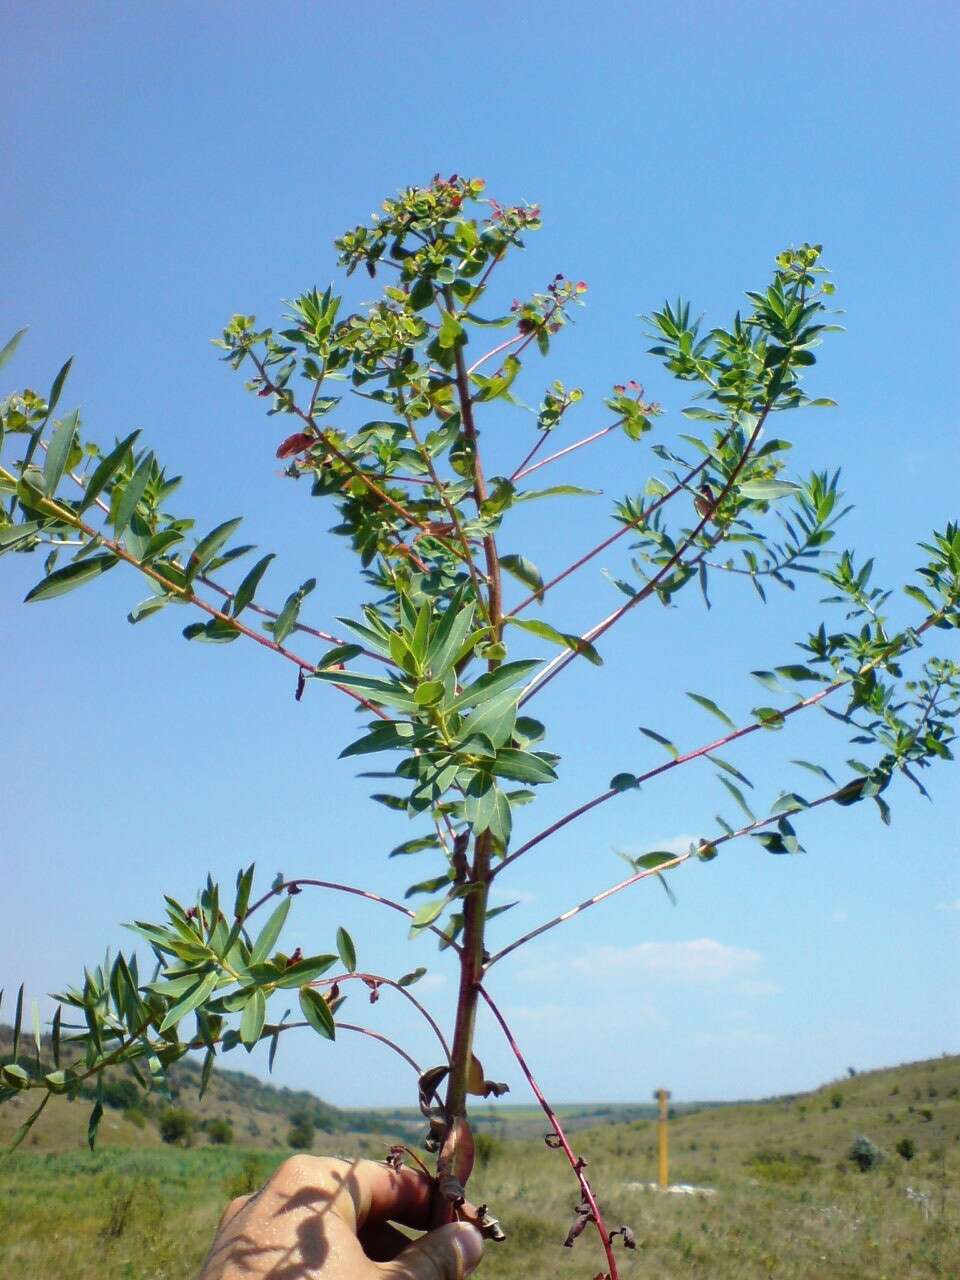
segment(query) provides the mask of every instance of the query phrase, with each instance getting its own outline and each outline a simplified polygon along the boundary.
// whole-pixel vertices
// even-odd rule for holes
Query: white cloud
[[[949,902],[937,903],[937,910],[944,911],[960,911],[960,897]]]
[[[525,979],[534,981],[551,980],[574,975],[586,977],[592,982],[672,983],[703,984],[751,978],[761,963],[761,954],[751,949],[729,946],[711,938],[701,938],[683,942],[651,942],[625,946],[601,946],[590,948],[566,962],[553,962],[531,968],[522,975]]]
[[[622,848],[622,852],[633,858],[638,857],[645,853],[653,851],[669,852],[680,855],[687,852],[691,844],[698,844],[703,836],[682,833],[670,837],[650,839],[642,845],[631,845]]]

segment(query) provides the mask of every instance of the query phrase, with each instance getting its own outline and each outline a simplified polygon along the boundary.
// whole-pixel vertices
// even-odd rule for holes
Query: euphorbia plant
[[[614,530],[545,577],[527,556],[499,545],[514,507],[533,500],[566,501],[582,491],[529,480],[556,460],[618,431],[644,450],[661,411],[632,380],[611,389],[603,417],[582,439],[550,448],[581,392],[552,381],[510,471],[490,475],[483,431],[495,439],[528,357],[547,353],[587,287],[561,276],[502,315],[481,314],[507,258],[540,223],[539,209],[484,200],[482,181],[454,176],[385,200],[382,213],[337,241],[341,266],[389,281],[366,311],[341,317],[339,297],[314,289],[293,301],[284,329],[258,328],[253,316],[234,316],[218,345],[278,421],[278,458],[339,514],[334,533],[349,540],[369,599],[359,616],[322,631],[300,618],[314,579],[299,585],[276,612],[259,600],[273,555],[264,555],[230,587],[219,576],[254,548],[231,545],[240,520],[229,519],[189,545],[192,521],[168,512],[176,485],[134,432],[107,450],[81,441],[78,414],[55,419],[69,363],[46,399],[26,389],[3,403],[0,548],[14,552],[48,551],[45,576],[26,597],[41,602],[124,564],[147,579],[152,593],[128,615],[133,624],[175,604],[201,612],[183,631],[188,640],[230,642],[244,636],[298,669],[297,699],[312,680],[355,700],[367,723],[341,755],[382,754],[395,763],[392,791],[373,797],[419,825],[392,853],[422,855],[430,871],[408,890],[411,907],[366,888],[299,874],[255,895],[253,866],[241,871],[228,901],[211,879],[189,909],[169,897],[165,922],[134,925],[157,959],[149,980],[123,952],[60,996],[52,1027],[54,1071],[15,1061],[3,1069],[2,1097],[37,1089],[45,1102],[123,1064],[144,1082],[162,1086],[165,1068],[190,1050],[205,1050],[204,1083],[218,1053],[270,1039],[270,1063],[282,1032],[303,1025],[332,1040],[339,1028],[378,1036],[416,1069],[428,1150],[436,1153],[437,1217],[468,1216],[495,1238],[501,1234],[491,1213],[464,1198],[473,1160],[467,1096],[500,1094],[473,1052],[475,1019],[486,1009],[498,1023],[549,1120],[548,1146],[563,1149],[579,1182],[581,1202],[566,1244],[594,1224],[613,1280],[617,1275],[614,1237],[588,1181],[494,998],[491,972],[505,955],[606,897],[692,861],[713,859],[722,844],[749,835],[774,855],[800,851],[792,818],[817,805],[873,800],[888,821],[887,788],[898,772],[913,780],[933,759],[948,758],[960,695],[960,667],[930,650],[933,638],[960,624],[960,529],[952,523],[925,543],[918,583],[906,586],[914,619],[892,622],[890,593],[871,586],[871,564],[832,550],[841,501],[836,473],[784,478],[785,440],[769,431],[774,415],[811,404],[800,383],[825,332],[831,285],[815,245],[780,253],[770,282],[727,327],[701,332],[686,303],[667,304],[648,318],[656,354],[697,401],[682,411],[702,433],[652,445],[659,472],[614,505]],[[559,763],[530,707],[574,661],[599,663],[610,631],[641,605],[668,605],[691,583],[706,590],[710,572],[748,577],[763,601],[767,584],[826,581],[845,614],[837,625],[814,620],[798,660],[755,674],[773,695],[739,726],[706,694],[690,695],[724,724],[721,737],[682,753],[659,731],[643,729],[667,758],[624,773],[542,830],[530,816],[538,788],[555,783]],[[680,854],[652,850],[634,860],[628,877],[489,954],[490,886],[532,848],[589,811],[693,760],[709,759],[748,821],[737,827],[725,820]],[[431,934],[460,971],[455,1023],[447,1034],[411,990],[423,968],[394,977],[359,969],[353,940],[341,929],[329,954],[285,954],[278,946],[292,898],[307,886],[358,895],[409,918],[412,935]],[[818,788],[812,800],[785,788],[756,817],[743,795],[749,779],[721,753],[749,735],[790,728],[795,716],[821,703],[867,750],[839,780],[815,762],[802,762]],[[554,587],[618,542],[632,551],[617,608],[581,635],[547,621]],[[341,1006],[359,982],[374,1001],[381,989],[396,989],[426,1018],[438,1041],[438,1065],[425,1068],[380,1034],[340,1018]],[[297,989],[303,1020],[268,1021],[269,998]],[[69,1030],[85,1057],[60,1063],[62,1009],[82,1019]]]

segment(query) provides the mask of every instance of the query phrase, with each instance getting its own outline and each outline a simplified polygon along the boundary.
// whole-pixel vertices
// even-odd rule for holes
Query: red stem
[[[297,890],[302,886],[317,887],[358,896],[385,906],[414,920],[414,913],[401,904],[373,892],[353,886],[311,878],[296,878],[282,883],[276,889],[272,889],[250,906],[244,916],[245,920],[273,897],[291,889]],[[440,938],[459,954],[462,948],[456,942],[440,929],[433,925],[427,925],[426,929]]]
[[[622,424],[622,419],[564,448],[531,466],[526,466],[540,446],[539,442],[510,477],[511,482],[517,481],[552,462],[585,446],[617,429]],[[548,433],[544,432],[541,439],[545,439]]]
[[[609,1280],[619,1280],[619,1273],[608,1229],[589,1182],[583,1172],[584,1162],[573,1152],[559,1120],[537,1083],[504,1017],[484,986],[480,984],[478,989],[497,1021],[533,1093],[548,1119],[578,1181],[583,1199],[589,1207],[604,1249],[609,1270]]]
[[[625,523],[621,528],[598,544],[555,577],[547,582],[539,592],[531,594],[512,610],[508,616],[513,616],[525,609],[536,600],[541,600],[544,594],[625,535],[638,527],[639,520]],[[712,453],[687,473],[685,477],[644,511],[641,518],[644,523],[658,510],[680,492],[685,489],[716,459]],[[718,444],[717,449],[722,448],[736,428],[732,426]]]
[[[761,722],[756,721],[710,743],[676,757],[636,777],[638,786],[681,765],[704,756],[765,727]],[[500,862],[493,875],[497,875],[523,854],[568,824],[600,804],[623,792],[613,789],[609,789],[574,809],[537,834]],[[853,676],[834,681],[817,692],[785,709],[780,714],[783,719],[818,703],[841,687],[849,683]],[[916,636],[922,635],[942,617],[945,609],[929,616],[913,631]],[[864,666],[858,674],[862,675],[881,662],[895,654],[897,646],[892,644],[886,652]]]

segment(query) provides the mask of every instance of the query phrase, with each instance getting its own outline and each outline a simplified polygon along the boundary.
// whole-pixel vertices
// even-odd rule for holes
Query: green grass
[[[671,1179],[716,1188],[715,1199],[664,1196],[634,1186],[656,1176],[655,1132],[648,1120],[578,1131],[575,1139],[612,1225],[631,1224],[637,1236],[637,1253],[622,1252],[623,1276],[640,1280],[905,1280],[960,1277],[960,1059],[955,1056],[857,1076],[801,1096],[713,1109],[680,1116],[671,1125]],[[0,1276],[47,1280],[194,1280],[226,1200],[261,1183],[287,1152],[231,1148],[125,1149],[109,1146],[94,1154],[79,1150],[57,1153],[28,1148],[0,1163]],[[578,1197],[564,1157],[538,1140],[491,1140],[470,1186],[475,1198],[487,1200],[509,1233],[506,1244],[489,1246],[481,1274],[492,1280],[544,1277],[588,1280],[602,1268],[595,1236],[585,1232],[572,1251],[561,1246]],[[332,1154],[379,1156],[383,1145],[372,1135],[319,1135],[314,1149]],[[888,1154],[885,1161],[869,1173],[858,1173],[845,1157],[853,1140],[863,1132]],[[918,1154],[909,1162],[895,1154],[896,1143],[903,1137],[912,1138]],[[904,1194],[908,1186],[929,1195],[929,1217]]]

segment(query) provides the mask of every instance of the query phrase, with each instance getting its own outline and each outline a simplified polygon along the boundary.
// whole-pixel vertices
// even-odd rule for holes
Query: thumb
[[[483,1240],[479,1231],[468,1223],[459,1222],[446,1225],[426,1234],[408,1247],[391,1262],[382,1268],[383,1274],[394,1280],[461,1280],[476,1268],[483,1254]]]

